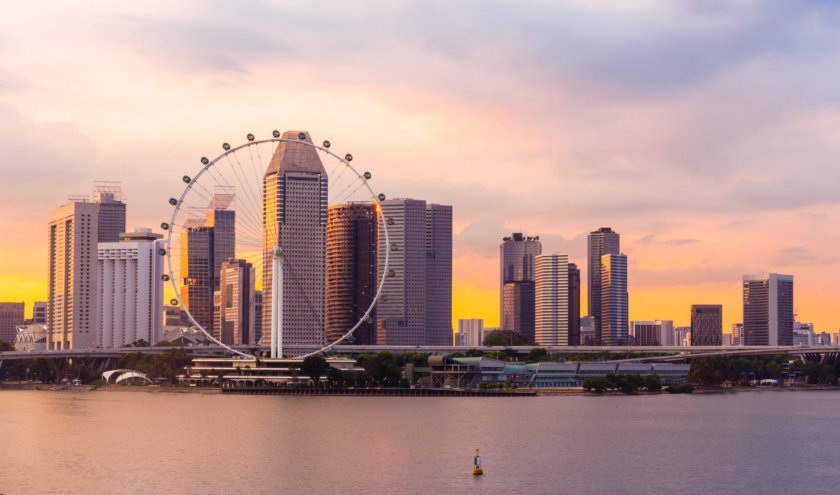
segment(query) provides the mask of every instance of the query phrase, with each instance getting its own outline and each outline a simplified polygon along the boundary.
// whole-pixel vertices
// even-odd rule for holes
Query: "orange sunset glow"
[[[54,4],[47,14],[25,5],[7,6],[0,21],[0,205],[0,301],[25,301],[27,318],[35,300],[47,300],[47,215],[71,194],[88,194],[93,180],[120,181],[127,198],[127,227],[157,227],[171,214],[167,199],[181,190],[180,176],[197,170],[199,157],[220,152],[220,143],[244,141],[247,132],[268,136],[272,129],[303,129],[354,155],[354,164],[373,172],[374,187],[391,197],[410,197],[453,206],[453,328],[459,318],[484,318],[486,327],[499,325],[499,243],[513,231],[541,237],[543,253],[562,252],[582,269],[581,314],[586,315],[586,234],[602,226],[621,233],[621,251],[627,254],[630,320],[666,319],[688,326],[691,304],[723,304],[724,332],[742,319],[741,276],[762,271],[794,275],[796,319],[814,323],[816,333],[839,331],[840,219],[840,106],[837,102],[836,26],[802,10],[796,16],[748,5],[693,10],[666,2],[644,2],[634,7],[607,2],[552,2],[523,10],[514,3],[338,5],[302,16],[300,6],[254,4],[244,11],[235,3],[107,2]],[[743,37],[750,32],[768,33],[747,44]]]

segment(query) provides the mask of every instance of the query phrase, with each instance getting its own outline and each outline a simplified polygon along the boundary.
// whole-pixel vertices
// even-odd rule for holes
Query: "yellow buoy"
[[[472,475],[483,475],[483,470],[481,466],[482,464],[482,460],[480,456],[479,455],[479,451],[477,448],[476,451],[474,459],[474,467],[472,470]]]

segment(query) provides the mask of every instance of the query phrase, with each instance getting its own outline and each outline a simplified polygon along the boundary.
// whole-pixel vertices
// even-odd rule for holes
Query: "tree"
[[[316,386],[320,383],[321,376],[329,370],[330,366],[326,359],[320,354],[308,356],[302,361],[301,370],[305,375],[309,377]]]
[[[530,363],[545,361],[552,361],[553,359],[546,349],[542,348],[533,348],[526,357],[526,361]]]
[[[736,370],[736,363],[731,360],[729,356],[717,355],[719,356],[710,356],[693,360],[691,364],[691,370],[688,375],[687,379],[691,382],[707,386],[720,386],[725,380],[735,378]]]
[[[15,350],[14,349],[11,345],[11,344],[5,341],[1,340],[0,341],[0,352],[11,351]]]
[[[584,391],[591,392],[601,393],[608,389],[609,382],[605,378],[599,377],[593,377],[591,378],[587,378],[583,383],[583,387]]]
[[[527,345],[526,341],[518,334],[511,331],[501,331],[497,330],[491,332],[486,335],[482,343],[483,346],[520,346]]]
[[[649,391],[657,391],[661,390],[662,386],[660,377],[656,374],[652,374],[644,377],[644,387]]]

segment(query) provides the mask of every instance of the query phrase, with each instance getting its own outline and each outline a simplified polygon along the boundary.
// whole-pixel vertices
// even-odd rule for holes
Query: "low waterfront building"
[[[628,363],[586,362],[576,363],[544,362],[529,364],[518,362],[508,362],[486,357],[451,358],[446,356],[430,356],[428,371],[431,376],[429,383],[433,388],[478,388],[481,383],[492,385],[511,383],[520,388],[581,388],[585,379],[596,377],[604,378],[609,374],[636,374],[642,377],[654,374],[659,376],[663,385],[683,383],[690,369],[689,364],[657,363]]]
[[[17,333],[13,342],[14,350],[24,352],[46,351],[46,324],[30,324],[17,327]]]
[[[213,385],[232,386],[284,386],[288,384],[309,383],[309,378],[299,371],[304,359],[263,359],[221,358],[213,357],[201,358],[195,357],[193,361],[193,366],[187,368],[187,374],[177,376],[179,384],[193,386]],[[355,360],[347,358],[330,358],[326,360],[331,367],[339,370],[363,372],[364,370],[356,366]],[[325,374],[321,379],[326,379]]]

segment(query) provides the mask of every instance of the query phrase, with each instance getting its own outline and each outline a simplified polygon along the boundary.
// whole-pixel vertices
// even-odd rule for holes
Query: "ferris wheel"
[[[389,270],[390,249],[377,250],[379,244],[390,246],[388,227],[394,220],[386,219],[380,204],[386,196],[371,189],[371,172],[360,172],[352,165],[353,155],[333,153],[329,140],[315,145],[307,132],[274,130],[270,138],[260,139],[248,133],[244,144],[233,146],[226,142],[221,145],[222,153],[214,158],[201,157],[201,168],[192,176],[184,174],[182,194],[168,200],[173,209],[171,219],[160,226],[167,231],[167,246],[158,253],[166,257],[167,268],[162,280],[170,283],[167,296],[171,305],[181,307],[183,323],[199,329],[209,340],[244,358],[255,357],[234,347],[270,345],[272,358],[283,358],[284,343],[308,350],[302,357],[327,351],[341,342],[353,341],[356,333],[374,334],[373,312]],[[346,270],[355,270],[352,284],[340,277]]]

